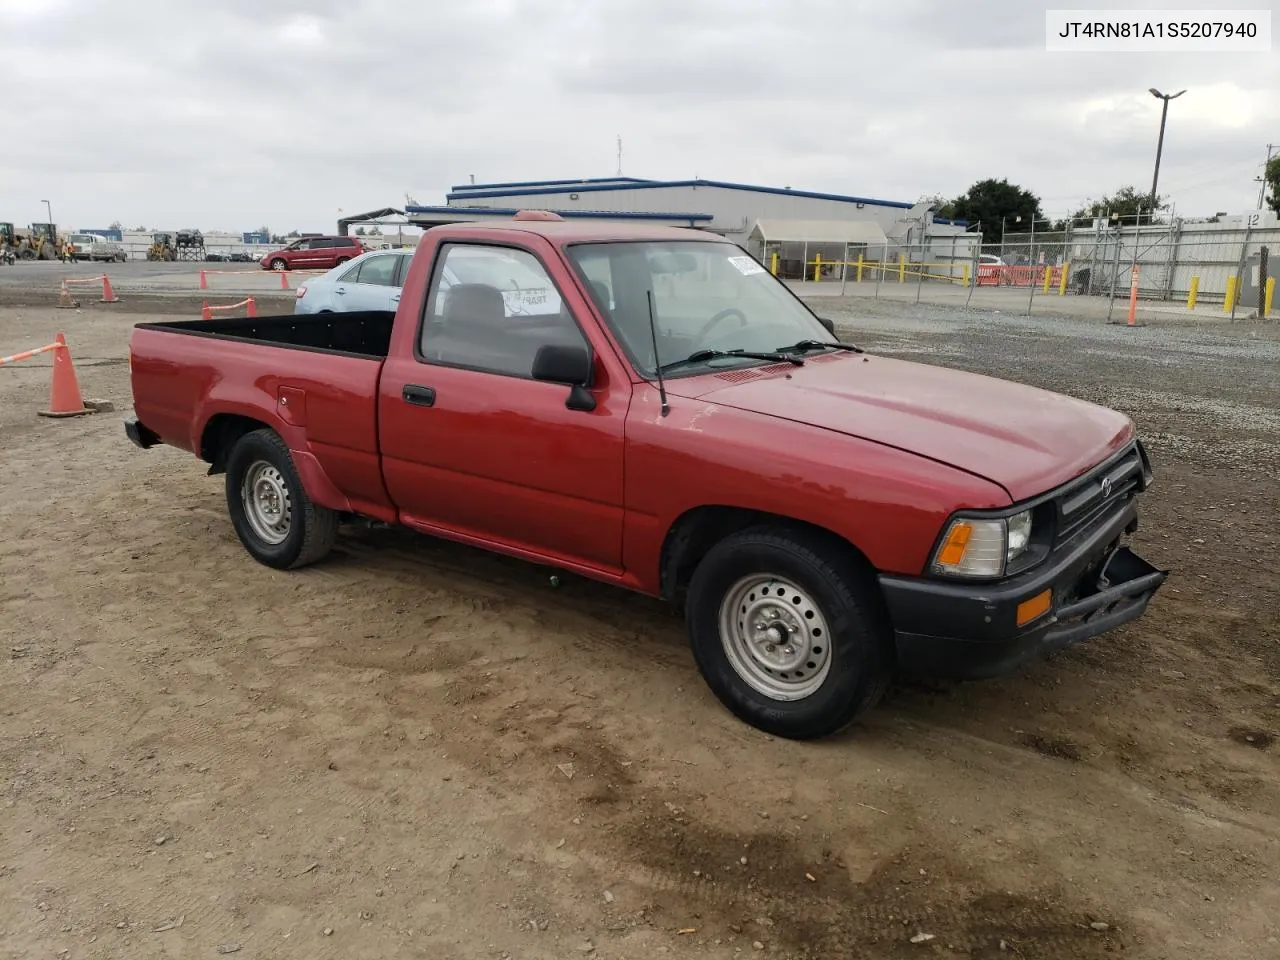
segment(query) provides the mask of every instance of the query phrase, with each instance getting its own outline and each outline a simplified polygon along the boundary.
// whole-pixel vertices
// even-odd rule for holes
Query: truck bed
[[[276,430],[291,450],[297,468],[326,498],[321,505],[377,516],[394,516],[383,485],[378,450],[377,411],[379,381],[390,340],[393,312],[376,312],[160,322],[136,324],[130,342],[134,410],[140,424],[165,443],[206,458],[222,431],[239,429],[237,422],[245,418],[260,421]]]
[[[210,320],[174,321],[140,324],[139,328],[160,330],[226,340],[255,341],[283,347],[337,353],[385,360],[388,353],[395,312],[389,311],[365,311],[359,312],[306,315],[289,315],[248,318],[217,318]]]

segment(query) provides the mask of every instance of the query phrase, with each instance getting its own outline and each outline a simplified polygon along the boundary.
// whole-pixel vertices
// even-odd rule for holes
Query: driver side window
[[[568,310],[548,273],[534,255],[518,248],[456,243],[446,244],[438,255],[428,295],[419,346],[420,357],[425,361],[503,375],[531,378],[533,358],[544,344],[587,345],[587,341]]]

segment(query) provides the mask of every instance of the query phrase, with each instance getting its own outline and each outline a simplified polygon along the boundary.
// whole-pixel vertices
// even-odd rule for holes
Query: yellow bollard
[[[905,254],[901,253],[899,255],[898,270],[898,282],[902,284],[905,280]]]
[[[814,271],[814,282],[820,281],[821,273],[822,259],[820,253],[815,254]]]
[[[1224,299],[1224,313],[1230,313],[1236,299],[1238,278],[1233,275],[1228,278],[1226,288],[1226,293]]]
[[[777,252],[773,252],[771,255],[771,272],[776,278],[778,271],[778,262],[779,258]]]
[[[1268,277],[1265,288],[1263,313],[1263,317],[1270,316],[1272,308],[1276,279],[1273,275],[1272,277]]]
[[[969,286],[970,280],[970,265],[967,263],[962,264],[962,286],[966,288]]]
[[[863,278],[864,255],[859,252],[857,263],[856,281],[860,283]]]
[[[1045,294],[1049,294],[1052,280],[1052,268],[1047,266],[1044,269],[1043,285],[1042,292]]]
[[[1200,279],[1199,275],[1193,275],[1190,280],[1190,283],[1187,304],[1187,310],[1195,310]]]
[[[1058,293],[1059,296],[1065,296],[1067,288],[1070,265],[1068,261],[1062,265]]]

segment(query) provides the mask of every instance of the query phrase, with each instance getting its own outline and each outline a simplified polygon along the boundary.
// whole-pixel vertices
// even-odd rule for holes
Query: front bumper
[[[1091,639],[1140,617],[1169,573],[1153,566],[1119,542],[1123,534],[1136,528],[1136,506],[1132,503],[1084,541],[1026,573],[1004,581],[977,584],[882,575],[880,579],[894,627],[899,669],[906,674],[941,678],[980,679],[1008,673],[1024,663],[1071,644]],[[1021,627],[1017,623],[1017,606],[1047,589],[1053,590],[1050,611]]]

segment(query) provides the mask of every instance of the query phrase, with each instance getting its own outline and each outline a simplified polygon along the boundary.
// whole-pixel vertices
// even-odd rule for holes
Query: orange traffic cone
[[[206,271],[202,269],[199,273],[199,289],[207,289],[208,285]]]
[[[101,302],[106,303],[112,303],[119,302],[119,298],[115,296],[108,277],[104,274],[102,277],[103,291]]]
[[[70,354],[63,333],[58,333],[54,339],[58,346],[53,352],[53,361],[49,410],[39,412],[39,416],[58,418],[72,417],[95,412],[84,403]]]
[[[61,286],[59,301],[57,305],[58,308],[67,308],[78,309],[80,305],[79,302],[72,299],[67,282],[63,280]]]
[[[202,300],[201,320],[212,320],[212,312],[207,302]]]
[[[246,300],[247,312],[247,318],[256,318],[257,316],[255,300],[251,297]]]
[[[280,271],[280,288],[283,290],[290,290],[286,271]]]

